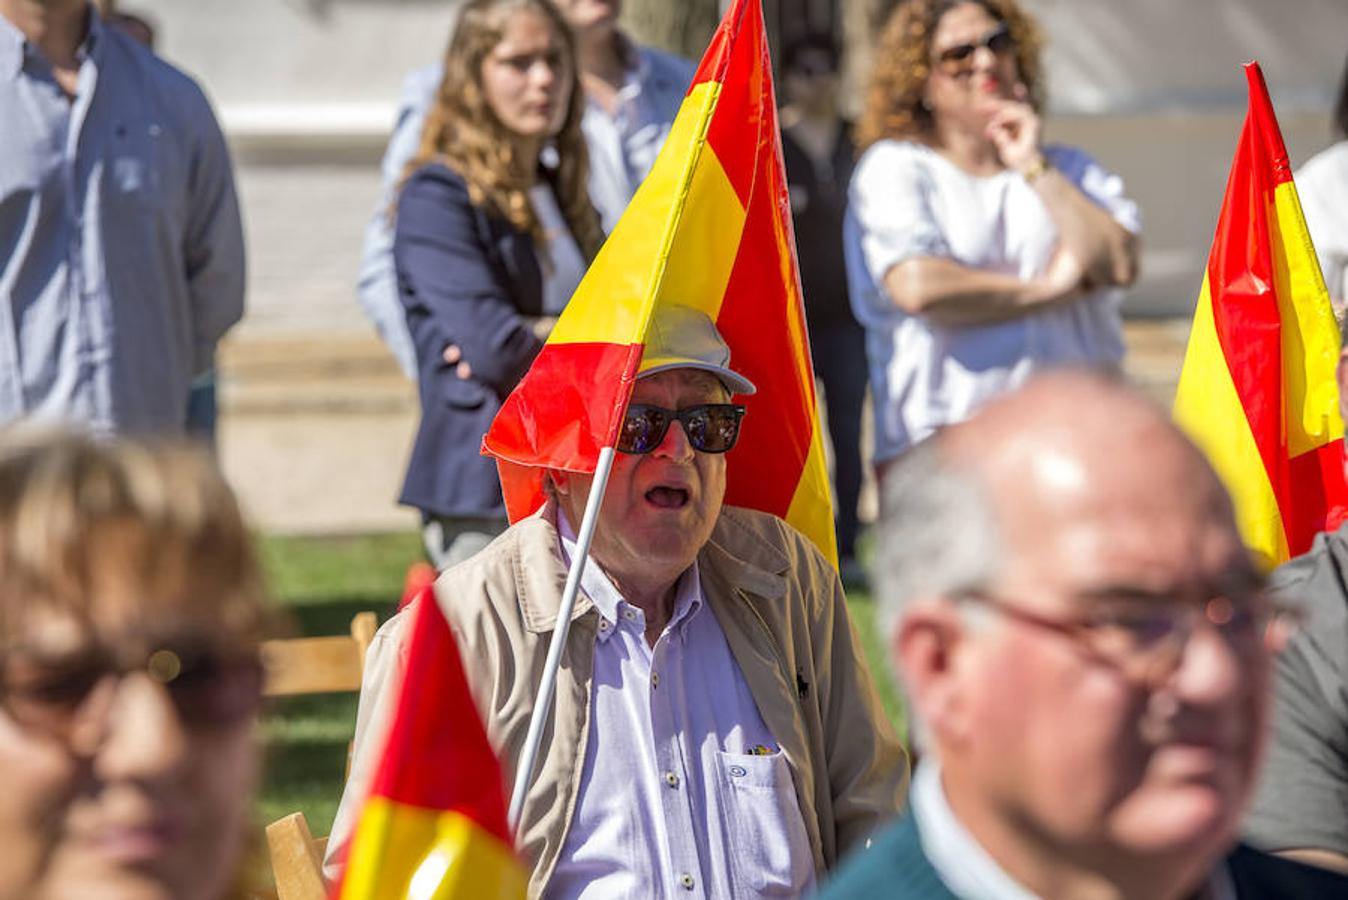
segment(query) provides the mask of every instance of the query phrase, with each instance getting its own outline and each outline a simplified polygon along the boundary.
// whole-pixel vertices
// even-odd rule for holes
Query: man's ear
[[[960,653],[969,639],[967,627],[953,603],[944,598],[934,597],[914,601],[899,620],[890,637],[890,651],[904,691],[937,747],[959,740],[967,733],[961,676],[958,664]]]

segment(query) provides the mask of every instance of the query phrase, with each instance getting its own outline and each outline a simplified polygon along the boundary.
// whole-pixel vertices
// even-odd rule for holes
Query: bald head
[[[1128,519],[1176,532],[1177,540],[1195,520],[1223,522],[1235,529],[1229,498],[1204,457],[1155,404],[1121,381],[1090,372],[1062,371],[1044,375],[990,404],[971,420],[948,430],[939,439],[938,449],[951,467],[964,472],[981,486],[1010,556],[1041,542],[1053,527],[1094,520],[1107,530]]]
[[[1236,533],[1229,498],[1204,457],[1153,402],[1120,380],[1089,371],[1061,370],[1037,377],[984,407],[971,420],[947,429],[906,456],[886,478],[879,552],[881,593],[890,604],[901,604],[921,594],[944,594],[981,586],[1029,549],[1040,549],[1059,525],[1092,521],[1100,525],[1090,533],[1102,538],[1124,518],[1179,533],[1198,518]],[[1072,543],[1087,539],[1079,532]]]
[[[897,610],[890,636],[891,651],[931,753],[942,761],[942,786],[956,815],[1008,871],[1041,896],[1079,896],[1071,884],[1052,879],[1078,875],[1082,859],[1099,868],[1088,876],[1130,885],[1124,896],[1181,896],[1231,842],[1251,787],[1266,715],[1268,656],[1258,626],[1262,600],[1259,577],[1238,535],[1229,499],[1204,458],[1154,405],[1120,382],[1094,374],[1064,371],[1038,377],[911,452],[885,480],[885,515],[878,546],[880,597]]]

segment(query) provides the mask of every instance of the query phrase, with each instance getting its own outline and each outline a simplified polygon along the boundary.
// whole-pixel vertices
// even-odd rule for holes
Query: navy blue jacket
[[[480,455],[481,440],[504,399],[527,370],[541,346],[525,317],[542,315],[542,279],[531,236],[470,202],[467,184],[459,174],[440,164],[429,164],[412,174],[398,198],[393,253],[399,292],[416,352],[422,416],[400,498],[401,503],[441,516],[505,516],[495,461]],[[463,381],[441,357],[450,342],[459,346],[473,376]]]
[[[924,853],[915,818],[905,814],[899,821],[877,837],[871,846],[854,854],[845,861],[819,895],[819,900],[960,900],[942,881]],[[1237,845],[1225,859],[1239,900],[1313,900],[1348,897],[1348,877],[1266,854],[1245,845]]]

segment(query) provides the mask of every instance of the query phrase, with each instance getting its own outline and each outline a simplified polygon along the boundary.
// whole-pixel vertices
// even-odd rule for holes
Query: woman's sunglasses
[[[649,453],[661,445],[671,423],[676,420],[681,423],[691,446],[696,450],[708,453],[724,453],[732,449],[737,440],[745,407],[737,404],[702,404],[674,410],[643,404],[631,404],[627,409],[618,439],[617,449],[623,453],[639,455]]]
[[[101,689],[133,672],[142,672],[165,689],[184,725],[198,730],[230,726],[254,714],[260,702],[263,674],[259,659],[253,654],[182,648],[161,648],[133,660],[119,661],[111,653],[91,648],[83,652],[54,659],[34,658],[22,653],[0,660],[0,706],[19,726],[55,736],[68,736],[90,708],[93,697],[105,692]]]
[[[959,75],[972,70],[974,57],[978,49],[985,48],[997,56],[1001,56],[1013,50],[1014,43],[1007,26],[1003,24],[993,29],[975,42],[959,44],[946,48],[937,55],[937,64],[946,75]]]

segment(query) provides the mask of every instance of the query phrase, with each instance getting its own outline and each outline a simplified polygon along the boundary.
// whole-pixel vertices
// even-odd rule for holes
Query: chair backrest
[[[349,636],[330,636],[266,641],[261,652],[266,674],[264,693],[271,698],[314,693],[359,691],[361,683],[365,654],[377,629],[377,616],[372,612],[362,612],[352,618]]]
[[[322,862],[327,838],[314,839],[303,812],[294,812],[268,825],[266,835],[278,900],[327,900],[327,887],[322,876]]]
[[[314,693],[360,691],[365,656],[377,629],[378,621],[374,612],[362,612],[352,618],[349,636],[330,636],[268,641],[263,645],[262,656],[266,674],[264,693],[272,698]],[[322,874],[322,864],[327,838],[314,838],[303,812],[295,812],[269,824],[265,830],[278,900],[326,900],[327,890]]]

